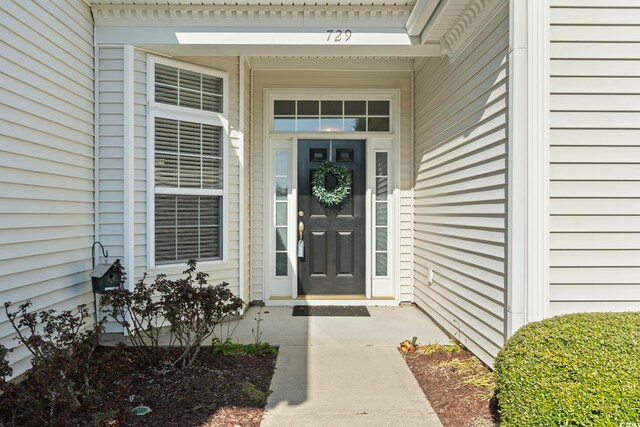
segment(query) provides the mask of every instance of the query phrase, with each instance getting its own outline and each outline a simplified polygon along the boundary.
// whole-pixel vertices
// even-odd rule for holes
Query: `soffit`
[[[313,1],[301,0],[286,0],[276,1],[254,0],[228,1],[230,0],[89,0],[91,4],[108,5],[139,5],[162,6],[170,5],[189,6],[209,6],[214,5],[219,6],[223,5],[230,6],[287,6],[291,5],[296,6],[369,6],[373,5],[378,6],[411,6],[415,4],[416,0],[366,0],[355,1],[335,0],[317,0]]]
[[[423,30],[422,37],[423,42],[438,42],[442,37],[446,35],[451,28],[458,20],[470,4],[470,0],[448,0],[444,1],[441,1]]]
[[[317,45],[320,39],[311,41],[299,40],[297,34],[309,35],[314,31],[318,33],[316,38],[323,37],[323,28],[350,29],[357,33],[358,38],[351,41],[352,46],[336,45],[330,50],[325,47],[310,49],[309,56],[322,55],[331,51],[341,58],[352,52],[357,56],[393,56],[393,50],[375,51],[366,47],[375,44],[390,47],[395,44],[410,45],[406,50],[397,52],[398,56],[432,56],[435,52],[452,56],[469,42],[487,16],[492,15],[503,4],[508,4],[507,0],[333,0],[282,0],[278,1],[254,0],[231,1],[227,0],[84,0],[91,3],[96,27],[111,28],[117,33],[116,27],[129,27],[129,32],[134,32],[142,27],[154,27],[158,32],[163,26],[167,31],[184,27],[183,34],[212,33],[211,27],[217,32],[261,33],[259,44],[302,46],[308,44]],[[426,23],[419,37],[412,37],[409,43],[403,39],[397,39],[395,35],[406,37],[406,24],[413,11],[417,11],[416,4],[423,1],[437,1],[437,6]],[[139,36],[140,40],[110,40],[111,43],[128,43],[141,45],[164,44],[160,37],[149,40]],[[212,40],[179,41],[185,45],[210,44],[214,46],[225,46],[237,40],[219,42],[217,38],[208,37]],[[255,51],[229,51],[217,54],[235,54],[256,55]],[[280,53],[281,49],[271,48],[261,53],[267,56]],[[362,50],[354,52],[354,44],[367,45]],[[282,40],[284,32],[290,32],[288,39]],[[198,49],[193,47],[189,54],[198,54]],[[426,49],[417,49],[422,44]],[[290,52],[295,55],[303,52]]]

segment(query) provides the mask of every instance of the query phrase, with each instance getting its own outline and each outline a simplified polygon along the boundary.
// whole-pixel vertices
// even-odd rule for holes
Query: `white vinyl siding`
[[[99,91],[100,136],[99,147],[99,198],[100,202],[99,221],[100,238],[110,252],[111,258],[123,258],[124,224],[123,202],[124,198],[123,166],[124,103],[124,51],[122,47],[99,46],[99,64],[100,68]],[[206,270],[210,275],[210,283],[217,284],[224,281],[230,284],[233,292],[237,294],[239,290],[239,183],[240,163],[238,155],[239,140],[237,132],[239,107],[238,102],[238,57],[200,57],[196,58],[173,58],[186,63],[198,65],[229,73],[229,99],[230,144],[226,147],[229,155],[227,168],[228,220],[224,224],[228,228],[227,257],[226,262],[214,262],[207,265]],[[147,53],[135,49],[134,56],[134,137],[135,142],[134,159],[134,222],[135,274],[137,279],[145,272],[150,274],[167,273],[172,277],[178,277],[185,268],[180,264],[173,270],[166,267],[149,270],[147,264],[147,169]]]
[[[413,218],[412,211],[413,201],[412,196],[411,155],[412,151],[411,136],[411,72],[340,71],[339,77],[332,71],[296,71],[280,70],[274,71],[254,70],[252,93],[253,98],[251,152],[251,224],[250,228],[252,300],[262,301],[264,285],[264,203],[263,199],[265,180],[263,168],[264,162],[264,116],[263,111],[265,88],[283,89],[291,88],[302,89],[310,88],[355,89],[400,89],[401,132],[400,163],[401,176],[400,187],[400,241],[401,248],[399,256],[400,264],[399,288],[401,301],[413,301],[412,272],[413,233],[412,228]]]
[[[1,42],[0,79],[0,304],[10,301],[17,305],[30,299],[34,310],[53,309],[60,311],[85,303],[92,309],[92,294],[88,276],[91,270],[91,248],[94,233],[93,126],[93,22],[89,7],[81,0],[30,1],[4,0],[0,5],[0,38]],[[15,376],[23,373],[30,365],[27,350],[21,345],[10,356]],[[0,324],[0,343],[8,347],[15,346],[12,327],[3,315]]]
[[[508,107],[508,54],[509,30],[508,9],[505,5],[501,12],[486,26],[474,42],[451,64],[448,59],[433,58],[421,60],[415,72],[415,302],[448,331],[489,365],[504,342],[505,321],[506,251],[506,171]],[[429,268],[433,273],[433,283],[429,284]]]
[[[99,203],[96,217],[99,229],[98,238],[109,252],[111,259],[123,258],[124,250],[123,236],[124,232],[124,165],[123,161],[124,115],[123,105],[124,99],[124,51],[122,47],[102,47],[97,50],[99,71],[98,76],[98,87],[97,102],[99,129],[97,145],[98,169],[97,174],[99,185],[98,197]]]
[[[136,275],[141,275],[145,270],[147,260],[146,256],[147,238],[146,215],[147,201],[147,160],[146,138],[147,132],[147,53],[135,49],[134,54],[134,169],[134,205],[135,209],[134,220],[134,250]]]
[[[640,311],[640,25],[640,3],[635,1],[611,0],[551,0],[551,84],[550,229],[550,315],[584,311]]]

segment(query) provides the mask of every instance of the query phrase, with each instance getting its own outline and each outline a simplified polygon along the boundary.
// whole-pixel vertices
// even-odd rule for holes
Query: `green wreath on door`
[[[350,171],[346,167],[327,160],[322,162],[318,168],[314,173],[312,179],[312,193],[320,203],[326,206],[338,206],[344,202],[350,193],[352,184],[352,179]],[[326,175],[335,175],[337,178],[337,184],[334,190],[330,191],[325,188]]]

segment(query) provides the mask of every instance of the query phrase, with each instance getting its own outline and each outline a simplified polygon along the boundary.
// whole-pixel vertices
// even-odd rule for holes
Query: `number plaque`
[[[348,43],[354,33],[349,29],[326,29],[327,37],[326,41],[336,43]]]

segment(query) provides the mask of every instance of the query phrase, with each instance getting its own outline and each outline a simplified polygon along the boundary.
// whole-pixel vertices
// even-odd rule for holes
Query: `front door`
[[[302,296],[350,295],[365,296],[366,215],[365,209],[366,175],[366,146],[364,140],[298,140],[298,220],[304,224],[303,238],[305,249],[303,257],[298,257],[298,294]],[[312,194],[312,177],[319,164],[325,160],[329,160],[345,167],[352,172],[352,190],[340,207],[328,207],[321,204]],[[328,175],[326,181],[326,188],[331,191],[336,185],[336,176]]]

